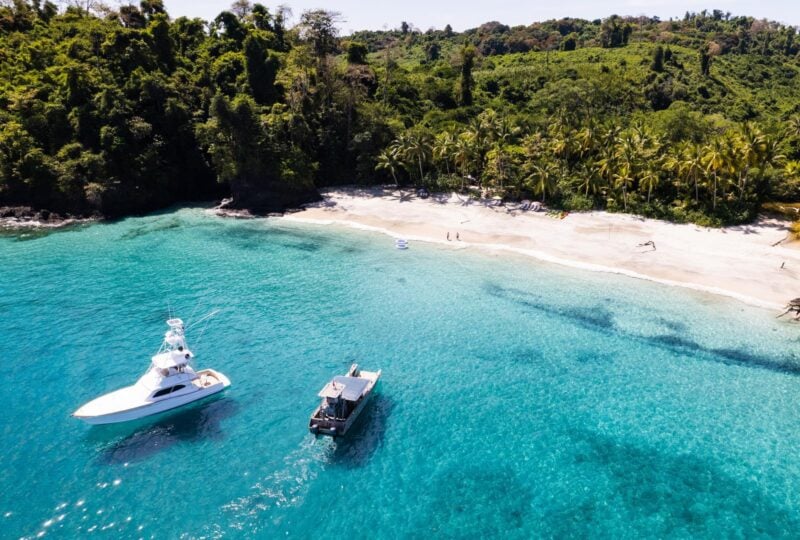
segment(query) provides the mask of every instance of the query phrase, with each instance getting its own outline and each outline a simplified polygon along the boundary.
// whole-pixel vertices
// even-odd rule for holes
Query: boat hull
[[[214,395],[222,391],[230,385],[229,379],[215,370],[207,369],[198,372],[198,377],[208,373],[217,379],[217,383],[199,387],[195,391],[165,398],[161,400],[145,404],[134,408],[110,412],[106,414],[90,415],[81,415],[76,412],[73,416],[91,425],[97,425],[112,424],[136,420],[178,408]]]

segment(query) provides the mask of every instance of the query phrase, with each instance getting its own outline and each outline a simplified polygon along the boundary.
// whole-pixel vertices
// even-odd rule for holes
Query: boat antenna
[[[221,310],[217,309],[210,312],[193,323],[191,325],[187,326],[187,330],[203,321],[207,324],[204,324],[197,339],[193,341],[195,345],[200,342],[211,318],[217,314]]]
[[[216,309],[214,310],[213,310],[196,321],[195,321],[187,326],[186,325],[186,330],[187,330],[195,326],[201,322],[206,321],[220,312],[220,309]]]
[[[195,305],[192,311],[187,319],[188,320],[190,321],[193,320],[194,315],[196,312],[199,305],[200,304],[195,304]]]

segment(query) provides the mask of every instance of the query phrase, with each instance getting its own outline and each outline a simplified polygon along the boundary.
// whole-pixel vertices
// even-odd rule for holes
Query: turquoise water
[[[254,537],[428,538],[701,537],[795,536],[800,528],[800,359],[797,354],[799,327],[733,301],[616,276],[587,273],[513,257],[415,244],[403,253],[384,235],[279,222],[222,220],[190,209],[52,234],[0,237],[0,401],[6,405],[0,424],[0,536],[137,538]],[[194,320],[211,309],[221,310],[202,333],[202,324],[188,334],[200,367],[211,366],[229,375],[233,385],[222,397],[134,424],[90,427],[68,417],[83,401],[136,380],[159,345],[169,311]],[[322,384],[357,360],[365,369],[384,369],[379,393],[346,440],[316,439],[305,430]]]

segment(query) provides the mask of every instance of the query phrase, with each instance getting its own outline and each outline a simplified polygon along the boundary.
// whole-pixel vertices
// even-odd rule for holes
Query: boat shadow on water
[[[99,452],[98,461],[109,465],[143,461],[180,443],[207,440],[220,440],[224,438],[222,421],[235,415],[240,407],[236,400],[223,396],[215,396],[177,411],[166,412],[156,416],[121,425],[92,426],[86,437],[87,443],[96,447]]]
[[[382,445],[386,434],[388,421],[395,406],[393,400],[384,394],[376,393],[362,414],[356,421],[345,436],[336,438],[332,443],[329,458],[330,465],[352,468],[362,467],[368,464],[371,458]]]

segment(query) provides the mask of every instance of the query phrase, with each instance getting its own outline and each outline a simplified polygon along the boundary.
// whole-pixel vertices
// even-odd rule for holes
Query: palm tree
[[[454,156],[455,165],[460,168],[462,179],[462,184],[461,191],[463,192],[465,188],[465,181],[470,172],[470,168],[473,162],[473,158],[475,154],[474,133],[470,132],[463,132],[457,139],[455,143]]]
[[[555,189],[556,183],[555,167],[549,162],[531,164],[531,173],[527,179],[532,185],[535,193],[542,195],[542,203],[546,203],[546,196],[548,192],[552,194]]]
[[[505,181],[508,175],[508,171],[510,158],[507,153],[501,145],[495,144],[491,150],[487,154],[487,176],[490,176],[490,180],[493,178],[497,180],[500,190],[503,190]]]
[[[781,143],[776,139],[770,136],[765,135],[760,154],[756,165],[758,170],[756,190],[760,193],[764,193],[768,179],[766,173],[767,169],[780,167],[786,162],[786,156],[781,153]]]
[[[622,128],[615,124],[609,128],[603,136],[602,144],[607,148],[612,148],[616,145],[621,133],[622,133]]]
[[[470,158],[474,167],[479,171],[483,169],[486,155],[491,145],[492,138],[489,136],[487,120],[482,121],[476,118],[470,124],[470,126],[465,133],[466,133],[471,145],[471,154]]]
[[[624,210],[627,211],[627,196],[628,188],[632,186],[635,179],[632,173],[633,173],[628,163],[622,163],[615,174],[613,175],[615,187],[622,187]]]
[[[590,192],[594,195],[599,191],[603,180],[603,177],[600,172],[600,167],[598,163],[591,165],[586,165],[581,168],[581,176],[584,180],[578,185],[584,192],[585,196],[588,197]]]
[[[472,129],[480,132],[483,136],[492,137],[499,129],[501,118],[494,109],[487,109],[479,114],[477,118],[471,124]]]
[[[379,154],[377,164],[375,168],[377,170],[385,170],[389,171],[397,187],[399,188],[399,182],[397,176],[397,172],[401,164],[398,160],[395,152],[393,152],[389,149],[386,149]]]
[[[682,150],[680,147],[675,147],[673,151],[665,157],[662,163],[662,168],[666,171],[672,173],[674,179],[673,183],[676,189],[678,197],[680,197],[681,190],[685,180],[683,162],[681,158]]]
[[[452,158],[455,153],[456,144],[456,140],[452,132],[445,131],[440,133],[436,136],[432,150],[434,158],[444,163],[448,176],[450,173],[450,165]]]
[[[492,135],[495,143],[505,146],[515,140],[519,136],[521,129],[516,125],[511,122],[504,116],[495,123]]]
[[[725,166],[724,171],[726,174],[723,178],[726,184],[733,184],[736,180],[736,188],[740,187],[741,183],[741,179],[744,168],[743,162],[744,158],[740,148],[738,136],[729,132],[723,137],[722,142]]]
[[[651,197],[653,189],[657,187],[660,182],[660,177],[657,171],[653,168],[648,168],[640,178],[640,187],[647,190],[647,204],[650,204]]]
[[[551,150],[553,154],[559,158],[566,160],[571,156],[571,139],[564,128],[556,124],[550,129],[548,135],[551,142]]]
[[[722,142],[719,138],[714,138],[709,145],[704,148],[703,162],[706,167],[706,171],[711,173],[713,177],[713,185],[712,208],[714,211],[716,208],[718,181],[718,175],[726,166],[726,154],[724,146]]]
[[[423,167],[424,163],[428,161],[431,151],[427,138],[424,134],[408,133],[399,136],[390,146],[390,151],[411,175],[414,169],[418,169],[420,183],[424,178],[424,171]]]
[[[612,175],[615,187],[622,187],[624,208],[627,212],[627,196],[628,188],[633,186],[635,181],[639,165],[640,145],[641,140],[634,130],[629,130],[621,135],[618,139],[614,153],[618,165],[617,169]]]
[[[605,180],[607,185],[611,187],[613,183],[613,176],[617,163],[615,152],[613,147],[604,146],[600,151],[599,158],[595,163],[594,168],[597,174],[601,179]]]
[[[787,124],[787,135],[790,137],[800,138],[800,115],[793,115],[789,120]]]
[[[416,161],[419,169],[420,183],[422,182],[424,178],[423,163],[428,161],[431,153],[431,149],[426,138],[422,135],[414,135],[410,137],[409,145],[406,150],[406,154],[410,160]]]
[[[761,161],[761,157],[764,151],[765,138],[762,132],[756,127],[749,123],[745,123],[741,129],[739,139],[739,150],[741,157],[740,165],[742,166],[739,185],[740,193],[740,200],[742,199],[746,190],[750,169],[757,166]]]
[[[783,164],[786,158],[786,156],[781,153],[780,143],[777,139],[768,136],[764,136],[764,140],[757,165],[763,175],[765,170],[770,167],[777,167]]]
[[[695,203],[699,203],[699,176],[704,173],[703,162],[703,148],[698,144],[689,144],[685,146],[682,158],[684,171],[687,177],[693,181],[695,196]]]
[[[586,126],[575,135],[575,141],[577,144],[578,153],[581,160],[586,159],[586,157],[592,153],[597,143],[596,139],[597,135],[595,129],[591,126]]]

